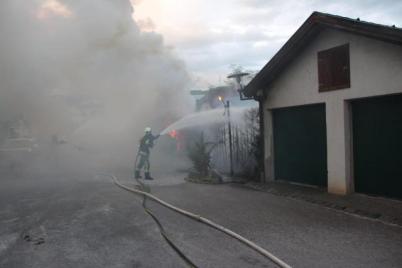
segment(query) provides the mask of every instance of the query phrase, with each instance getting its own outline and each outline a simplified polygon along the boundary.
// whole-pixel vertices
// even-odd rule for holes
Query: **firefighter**
[[[141,140],[140,139],[139,151],[138,151],[136,167],[135,172],[135,177],[136,179],[141,178],[140,173],[141,169],[145,169],[144,170],[145,179],[150,180],[154,179],[150,176],[150,163],[149,159],[150,155],[150,150],[153,146],[154,145],[154,141],[159,138],[160,134],[155,136],[153,135],[150,127],[146,127],[148,128],[145,128],[145,134]]]

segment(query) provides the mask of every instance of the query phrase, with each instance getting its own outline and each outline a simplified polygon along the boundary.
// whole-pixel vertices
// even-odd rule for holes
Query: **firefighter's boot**
[[[148,180],[153,180],[153,178],[151,177],[149,172],[145,172],[145,179]]]
[[[136,170],[135,173],[135,179],[140,179],[141,178],[140,173],[140,171]]]

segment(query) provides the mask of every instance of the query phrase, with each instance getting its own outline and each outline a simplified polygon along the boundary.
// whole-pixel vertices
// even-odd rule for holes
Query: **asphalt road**
[[[114,186],[108,178],[89,176],[85,178],[64,177],[46,180],[38,178],[2,183],[0,197],[0,267],[177,267],[186,267],[182,261],[161,238],[159,231],[153,220],[144,212],[139,198],[121,190]]]
[[[0,184],[0,267],[187,267],[183,261],[162,238],[156,224],[144,211],[141,205],[141,198],[115,187],[109,178],[89,175],[35,177],[23,179],[3,179]],[[402,228],[394,227],[344,214],[309,203],[249,190],[233,185],[203,185],[184,183],[180,177],[161,177],[151,183],[151,192],[176,205],[202,215],[239,233],[261,245],[294,267],[402,267]],[[166,231],[180,249],[199,267],[275,267],[272,263],[240,243],[215,230],[170,211],[153,202],[147,202],[148,206],[160,220]],[[132,181],[122,178],[123,182],[133,185]]]
[[[392,226],[347,214],[303,201],[296,200],[248,189],[235,185],[200,185],[187,183],[171,187],[153,187],[153,191],[156,195],[173,204],[213,220],[242,235],[262,246],[289,264],[294,267],[402,267],[402,227]],[[256,264],[260,263],[249,257],[245,258]]]

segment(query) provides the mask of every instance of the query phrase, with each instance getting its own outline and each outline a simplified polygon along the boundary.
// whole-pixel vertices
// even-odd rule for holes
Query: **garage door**
[[[327,186],[327,159],[326,136],[325,104],[318,104],[316,105],[310,105],[279,109],[273,110],[274,155],[275,175],[275,179],[284,180],[300,183],[321,186]]]
[[[360,100],[352,102],[353,122],[354,170],[355,187],[355,191],[359,192],[398,198],[402,198],[402,95],[380,97]]]

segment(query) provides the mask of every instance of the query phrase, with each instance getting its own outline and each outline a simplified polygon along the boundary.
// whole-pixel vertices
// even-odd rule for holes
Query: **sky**
[[[402,1],[378,0],[358,0],[340,1],[318,0],[174,0],[131,0],[134,9],[133,18],[143,31],[154,31],[162,34],[166,45],[170,47],[186,64],[195,82],[193,87],[200,88],[218,85],[226,80],[227,75],[231,69],[231,65],[239,65],[248,70],[260,70],[307,18],[313,11],[317,11],[339,15],[387,25],[395,25],[402,28]]]

